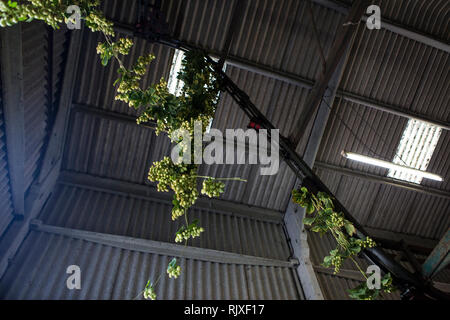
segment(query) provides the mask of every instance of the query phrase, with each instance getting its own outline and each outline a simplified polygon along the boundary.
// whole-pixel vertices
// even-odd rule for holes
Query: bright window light
[[[181,69],[183,60],[185,55],[183,51],[178,49],[175,49],[174,57],[173,58],[169,76],[168,83],[168,91],[176,96],[179,96],[184,85],[183,81],[178,79],[178,74]],[[213,124],[213,118],[211,118],[208,127],[205,129],[208,134]],[[225,72],[227,65],[225,62],[222,70]],[[216,58],[213,60],[217,62]]]
[[[422,178],[426,178],[438,181],[442,181],[441,177],[435,174],[409,167],[400,165],[390,162],[370,157],[350,152],[343,151],[342,153],[346,158],[368,164],[392,170],[398,171],[402,171],[403,174],[407,174],[420,177]]]
[[[410,167],[421,171],[422,172],[426,171],[432,156],[439,140],[442,130],[441,128],[418,120],[409,120],[397,149],[396,155],[393,160],[393,163],[403,166]],[[420,184],[422,180],[425,176],[404,170],[399,170],[394,168],[389,170],[388,177],[390,177]]]
[[[177,78],[179,72],[180,72],[182,65],[182,61],[184,57],[184,52],[181,50],[176,49],[173,58],[169,76],[168,83],[168,88],[169,92],[177,96],[179,96],[184,85],[183,81],[182,81]]]

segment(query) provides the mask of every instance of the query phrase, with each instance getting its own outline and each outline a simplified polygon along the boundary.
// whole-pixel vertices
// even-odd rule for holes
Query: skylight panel
[[[175,96],[179,96],[184,85],[184,82],[178,79],[178,74],[182,67],[182,62],[185,56],[184,52],[176,48],[175,51],[169,75],[168,84],[167,82],[169,92],[175,95]],[[208,126],[206,129],[207,134],[212,126],[213,118],[211,118]],[[227,65],[225,62],[222,69],[225,73]],[[217,62],[214,58],[213,60]]]
[[[404,131],[395,156],[392,163],[413,168],[424,171],[427,169],[432,156],[439,140],[442,130],[442,128],[417,120],[410,119]],[[400,170],[389,169],[388,177],[390,177],[419,184],[420,184],[423,178],[419,176]]]
[[[181,50],[176,49],[173,58],[169,76],[168,83],[168,88],[169,92],[177,96],[179,96],[184,85],[183,81],[179,80],[177,76],[180,71],[182,66],[182,62],[185,56],[183,51]]]

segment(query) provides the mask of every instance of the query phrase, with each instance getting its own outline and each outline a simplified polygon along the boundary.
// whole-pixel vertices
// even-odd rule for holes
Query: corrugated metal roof
[[[345,91],[444,121],[450,122],[449,57],[447,53],[385,30],[370,30],[360,25],[339,88]],[[321,64],[304,1],[286,0],[274,2],[251,0],[242,5],[242,17],[229,47],[231,55],[274,69],[291,73],[312,81],[321,70]],[[151,130],[111,119],[100,119],[88,113],[78,112],[73,115],[66,145],[63,168],[67,170],[136,183],[145,185],[148,167],[168,153],[169,145],[165,137],[156,137]],[[319,169],[319,175],[358,221],[364,225],[438,240],[450,224],[450,201],[440,198],[347,176],[328,170]],[[393,159],[407,121],[401,117],[367,108],[338,98],[335,102],[317,157],[318,161],[383,176],[387,176],[387,170],[347,161],[341,155],[342,149],[385,159]],[[218,52],[224,50],[236,1],[162,0],[162,8],[175,37]],[[309,90],[230,66],[226,73],[248,94],[257,107],[287,136],[301,116]],[[277,176],[263,177],[256,174],[258,167],[248,165],[202,166],[201,173],[224,177],[238,176],[248,179],[248,183],[229,182],[223,199],[284,211],[296,177],[283,162]],[[134,116],[136,112],[113,99],[117,64],[113,63],[106,68],[102,67],[95,51],[99,36],[85,32],[83,36],[84,49],[81,54],[73,102],[89,107]],[[383,17],[448,41],[448,2],[442,0],[424,1],[380,1]],[[82,211],[90,218],[82,222],[74,210],[65,210],[67,216],[47,213],[46,219],[54,223],[106,232],[105,218],[125,219],[126,210],[114,210],[109,217],[106,207],[91,215],[89,210]],[[145,52],[154,52],[157,58],[143,84],[153,83],[163,76],[167,78],[173,50],[138,40],[128,61]],[[423,185],[450,191],[449,131],[443,131],[427,170],[444,176],[444,183],[422,181]],[[312,8],[319,32],[320,42],[327,54],[336,31],[344,16],[332,10],[313,4]],[[228,95],[222,95],[213,126],[217,128],[245,128],[248,120]],[[109,1],[105,9],[107,16],[129,25],[135,23],[136,1],[116,1]],[[344,288],[354,283],[350,280],[319,274],[321,285],[327,298],[344,298]],[[242,224],[241,237],[253,228],[264,230],[268,225],[215,215],[208,217],[212,230],[219,220]],[[95,206],[107,196],[98,192],[84,191],[66,187],[57,192],[73,196],[74,207],[81,205],[75,201],[88,195]],[[214,243],[207,236],[198,245],[267,255],[255,247],[244,248],[226,241]],[[145,236],[147,231],[139,228],[145,216],[135,216],[131,213],[127,230],[111,226],[111,232],[121,232]],[[268,293],[267,282],[250,289],[229,287],[233,295],[249,297],[250,291]],[[323,254],[324,240],[309,238],[312,255]],[[222,297],[222,293],[199,286],[200,296]],[[137,208],[152,208],[157,205],[142,201],[121,199],[130,202]],[[118,265],[113,248],[103,254]],[[308,135],[309,128],[297,149],[302,155]],[[40,130],[31,144],[38,149],[40,145]],[[197,270],[190,279],[189,286],[202,276]],[[172,293],[178,297],[190,297],[187,290]],[[192,262],[194,268],[218,268]],[[102,289],[96,286],[91,297],[99,296]],[[132,297],[131,291],[124,296],[114,293],[108,297]],[[262,234],[277,235],[278,228]],[[84,254],[97,258],[102,256],[96,252]],[[31,161],[28,171],[33,173],[35,162]],[[37,69],[33,69],[29,76],[38,77]],[[39,36],[30,34],[30,44]],[[38,128],[41,122],[32,124],[29,128]],[[257,280],[260,271],[251,271]],[[104,289],[116,293],[115,286]],[[130,281],[120,274],[120,281]],[[199,216],[206,213],[197,210]],[[110,196],[118,201],[120,197]],[[228,276],[226,267],[223,274]]]
[[[123,123],[97,117],[86,113],[78,112],[72,115],[71,131],[69,131],[64,161],[64,169],[104,177],[114,178],[120,180],[142,184],[149,183],[147,177],[149,168],[153,162],[161,160],[164,156],[169,154],[170,140],[162,135],[156,136],[153,130],[141,127],[133,123]]]
[[[439,119],[450,119],[448,87],[448,54],[384,30],[371,31],[360,25],[340,86],[342,90]],[[267,2],[259,1],[247,1],[243,8],[242,22],[237,27],[230,49],[231,55],[278,70],[289,72],[307,79],[314,79],[322,68],[304,2],[292,1]],[[439,238],[449,224],[449,201],[439,198],[346,176],[326,170],[317,170],[320,175],[354,216],[364,225],[435,239]],[[66,169],[141,183],[145,183],[146,170],[151,162],[135,155],[138,149],[133,146],[149,145],[152,158],[156,160],[169,152],[163,139],[155,140],[141,130],[103,120],[88,120],[88,116],[77,115],[67,155]],[[387,176],[387,170],[349,162],[341,156],[341,151],[346,150],[392,160],[408,120],[403,118],[361,106],[338,98],[335,102],[317,158],[319,161],[383,176]],[[216,51],[223,51],[232,16],[235,2],[193,1],[163,1],[162,5],[173,33],[177,38]],[[301,116],[309,90],[233,67],[228,66],[227,73],[250,97],[257,107],[287,136]],[[248,183],[228,182],[223,199],[280,210],[285,210],[295,178],[291,170],[282,163],[278,175],[264,178],[256,174],[258,165],[224,165],[202,166],[201,174],[225,177],[239,176],[248,179]],[[108,87],[113,70],[101,71],[99,62],[86,62],[80,69],[80,82],[84,88],[77,96],[76,102],[122,113],[135,114],[126,107],[112,100],[113,90]],[[408,2],[409,12],[399,3],[381,3],[383,16],[441,36],[437,29],[445,11],[439,1],[434,1],[427,8]],[[222,94],[213,124],[214,128],[245,128],[248,120],[228,95]],[[326,55],[343,15],[317,5],[312,5],[321,40]],[[448,132],[443,132],[428,169],[447,178],[450,169],[448,159]],[[163,58],[154,62],[157,75],[151,72],[152,82],[163,74],[167,74],[171,53],[159,53]],[[133,15],[124,15],[123,3],[115,2],[117,7],[107,10],[108,15],[124,23],[134,24]],[[437,18],[434,28],[423,20],[412,17],[422,10],[427,10]],[[90,41],[86,56],[95,61],[94,38]],[[441,184],[424,180],[424,184],[448,190],[448,181]],[[302,154],[308,134],[305,134],[297,150]],[[115,144],[115,153],[95,151],[93,145],[112,151]],[[134,1],[129,4],[132,13],[136,6]],[[124,155],[124,150],[130,150],[129,156]],[[80,128],[95,130],[88,133]],[[134,169],[124,173],[126,167]]]
[[[58,187],[40,218],[46,224],[68,228],[98,232],[173,243],[176,231],[185,223],[183,219],[172,222],[171,217],[172,204],[157,199],[151,200],[139,199],[115,194],[62,185],[58,185]],[[189,220],[199,219],[200,225],[206,229],[202,236],[190,242],[191,246],[287,261],[291,255],[284,232],[281,224],[225,214],[212,210],[193,208],[188,213]]]
[[[38,173],[38,167],[46,134],[47,111],[47,100],[46,96],[48,83],[46,78],[47,74],[46,68],[48,68],[46,59],[47,53],[47,33],[45,25],[38,23],[28,23],[23,25],[22,31],[23,43],[23,72],[24,76],[23,83],[23,97],[25,120],[25,190],[29,187]]]
[[[381,10],[382,17],[418,31],[422,33],[431,35],[448,43],[450,40],[450,35],[448,32],[448,15],[450,11],[450,3],[445,0],[422,1],[410,0],[372,0],[371,4],[379,5]],[[339,2],[351,3],[352,1],[346,0]]]
[[[12,262],[10,267],[0,282],[0,296],[4,299],[136,299],[143,299],[141,293],[148,279],[156,279],[160,274],[164,274],[171,257],[132,251],[40,232],[32,231],[24,242],[20,250]],[[177,280],[162,276],[156,288],[158,299],[295,299],[300,299],[299,285],[293,268],[263,267],[203,262],[190,259],[179,259],[179,263],[183,271]],[[78,265],[81,270],[81,290],[69,290],[66,286],[67,277],[66,268],[70,265]]]
[[[0,236],[1,236],[13,218],[13,212],[12,197],[10,189],[10,185],[6,150],[5,131],[3,113],[3,109],[2,98],[0,94],[0,209],[1,207],[0,216]]]

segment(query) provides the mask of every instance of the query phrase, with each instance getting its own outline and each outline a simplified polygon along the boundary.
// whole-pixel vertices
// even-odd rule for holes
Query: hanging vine
[[[112,22],[107,20],[99,9],[100,0],[33,0],[20,2],[0,0],[0,27],[12,26],[22,21],[29,22],[39,19],[57,30],[62,23],[73,22],[70,14],[65,11],[71,4],[80,8],[80,18],[92,32],[101,32],[105,40],[97,45],[97,49],[102,65],[106,67],[112,58],[118,62],[118,77],[114,84],[117,88],[116,99],[139,111],[140,115],[137,119],[138,124],[153,121],[157,123],[156,134],[167,133],[173,143],[181,143],[182,139],[173,134],[179,129],[187,130],[193,136],[195,124],[197,120],[201,125],[201,131],[203,135],[216,110],[220,88],[205,57],[200,52],[187,52],[182,63],[182,68],[177,78],[185,84],[179,97],[169,92],[167,84],[164,79],[146,88],[141,88],[142,77],[146,74],[150,63],[156,58],[152,53],[138,57],[136,63],[128,69],[121,58],[128,55],[134,43],[131,38],[119,38],[114,42],[115,34]],[[161,192],[173,191],[172,221],[184,216],[185,224],[175,234],[175,242],[185,242],[199,236],[205,229],[199,225],[199,220],[195,220],[190,223],[188,219],[188,210],[197,200],[201,193],[211,198],[220,196],[225,190],[224,180],[246,181],[239,178],[218,178],[198,175],[198,164],[174,163],[171,158],[167,157],[154,163],[149,170],[148,180],[158,182],[157,189]],[[145,299],[156,299],[155,288],[161,278],[160,274],[154,282],[149,279],[142,293]],[[175,258],[168,263],[167,272],[169,278],[177,278],[182,271]],[[202,187],[200,193],[196,186],[200,180]],[[180,156],[189,151],[184,149],[180,151]],[[196,146],[192,145],[190,149],[194,151]]]
[[[356,234],[355,226],[348,220],[344,218],[344,213],[336,211],[332,199],[328,194],[321,192],[314,194],[308,191],[306,187],[301,187],[300,190],[293,190],[293,202],[298,204],[306,209],[307,216],[302,220],[304,224],[311,227],[311,231],[322,234],[331,234],[336,241],[337,247],[329,252],[331,254],[324,257],[322,265],[327,268],[334,267],[334,274],[338,274],[344,260],[348,259],[352,261],[363,276],[367,280],[370,275],[365,273],[355,258],[363,249],[376,247],[376,243],[369,237],[361,239],[352,236]],[[374,288],[370,289],[365,281],[360,285],[353,289],[349,290],[349,296],[355,299],[364,300],[372,300],[377,298],[381,292],[390,293],[394,290],[391,274],[387,273],[381,280],[381,285],[379,289]]]

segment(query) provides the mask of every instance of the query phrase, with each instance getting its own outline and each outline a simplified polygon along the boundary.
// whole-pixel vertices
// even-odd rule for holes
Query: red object
[[[257,130],[261,129],[261,125],[253,121],[250,121],[249,126],[248,124],[248,128],[253,128]]]

